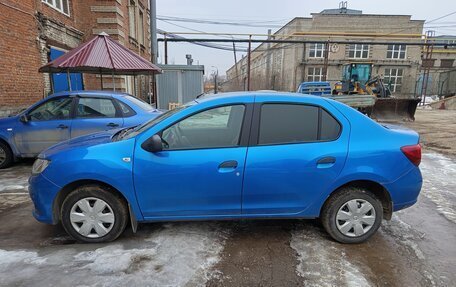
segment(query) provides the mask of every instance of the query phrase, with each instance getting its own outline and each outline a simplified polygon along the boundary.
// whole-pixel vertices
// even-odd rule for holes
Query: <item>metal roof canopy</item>
[[[102,32],[89,41],[77,47],[45,65],[40,68],[38,72],[45,73],[79,72],[86,73],[102,74],[125,75],[139,75],[156,74],[162,72],[160,68],[126,48],[119,43],[110,38],[108,34]]]

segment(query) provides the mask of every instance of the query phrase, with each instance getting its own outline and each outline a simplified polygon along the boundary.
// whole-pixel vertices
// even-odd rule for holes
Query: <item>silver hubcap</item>
[[[104,201],[98,198],[88,197],[89,198],[84,198],[75,203],[71,209],[70,214],[70,221],[74,229],[83,236],[90,238],[97,238],[105,236],[106,234],[110,232],[114,225],[115,217],[111,207]]]
[[[376,215],[374,207],[368,201],[361,199],[354,199],[347,202],[341,206],[336,215],[336,225],[339,231],[343,234],[350,237],[358,237],[363,235],[369,231],[375,223]]]
[[[6,153],[2,147],[0,147],[0,164],[2,164],[6,159]]]

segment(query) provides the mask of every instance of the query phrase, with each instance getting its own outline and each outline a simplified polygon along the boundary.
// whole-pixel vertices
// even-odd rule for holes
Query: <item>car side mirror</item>
[[[26,114],[22,114],[24,115],[21,115],[19,119],[20,119],[21,122],[26,123],[30,121],[31,119],[32,118],[28,115]]]
[[[141,147],[145,150],[153,153],[162,151],[163,150],[163,146],[161,137],[160,136],[156,134],[157,135],[154,135],[145,141],[141,144]]]

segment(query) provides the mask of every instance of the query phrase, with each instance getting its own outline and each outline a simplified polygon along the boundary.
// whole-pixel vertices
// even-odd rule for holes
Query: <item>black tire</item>
[[[125,201],[121,197],[109,190],[98,185],[85,185],[77,188],[68,195],[63,202],[61,208],[61,221],[63,226],[67,233],[79,242],[92,243],[109,242],[115,240],[122,234],[126,227],[129,217],[127,205]],[[114,215],[114,222],[109,232],[105,236],[94,238],[84,236],[77,231],[73,226],[70,220],[70,212],[74,205],[80,200],[86,198],[94,198],[103,200],[111,209]]]
[[[320,217],[322,224],[329,235],[335,240],[341,243],[361,243],[369,239],[379,229],[383,216],[383,209],[380,200],[373,194],[367,190],[360,188],[350,187],[342,189],[330,197],[324,205]],[[369,202],[373,207],[375,211],[375,220],[370,229],[361,236],[348,236],[342,233],[337,226],[336,217],[338,210],[349,201],[355,199],[360,199]]]
[[[13,164],[14,160],[14,156],[12,152],[10,147],[5,143],[1,141],[0,142],[0,153],[5,155],[5,158],[0,159],[0,169],[8,168],[9,167]]]

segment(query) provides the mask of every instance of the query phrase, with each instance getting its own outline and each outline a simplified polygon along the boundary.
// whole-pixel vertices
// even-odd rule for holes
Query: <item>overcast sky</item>
[[[310,17],[310,13],[316,13],[328,8],[338,8],[340,0],[223,0],[157,0],[157,17],[176,17],[226,22],[248,23],[258,25],[283,25],[295,17]],[[456,0],[385,0],[381,1],[361,0],[348,1],[348,8],[361,10],[366,14],[399,14],[412,15],[412,19],[429,21],[456,11]],[[221,75],[234,64],[234,56],[232,51],[224,51],[179,42],[169,44],[168,55],[169,64],[186,64],[185,54],[192,54],[195,64],[204,65],[207,74],[213,72],[217,67]],[[192,32],[191,29],[207,32],[242,33],[256,33],[267,34],[268,27],[251,27],[180,22],[166,22],[159,20],[157,22],[158,28],[170,32]],[[440,28],[433,28],[438,35],[456,35],[456,13],[428,25]],[[159,55],[163,57],[163,45],[159,45]],[[238,60],[245,52],[237,53]],[[204,37],[198,36],[185,35],[185,37]],[[237,44],[242,47],[246,44]],[[164,61],[162,57],[158,61]],[[274,26],[273,32],[277,30]]]

